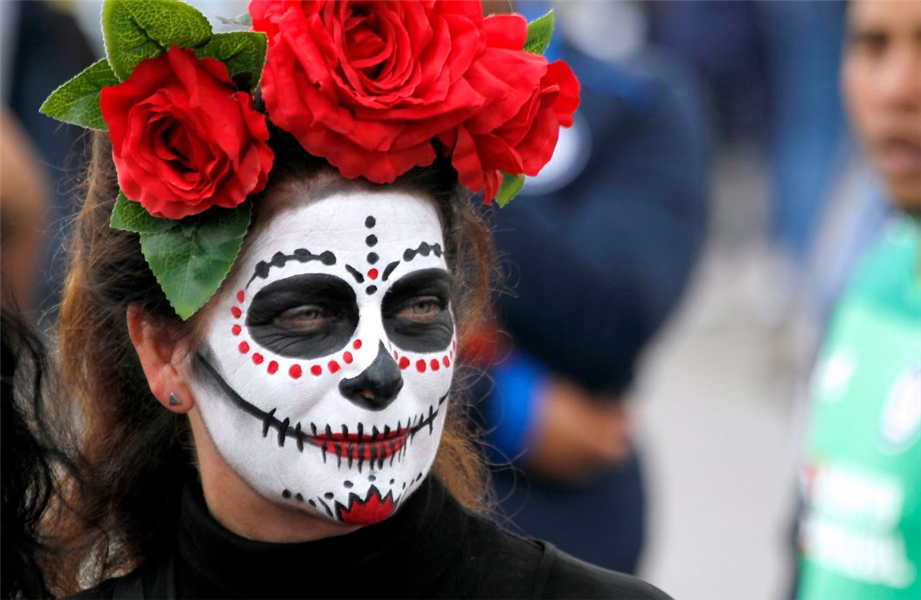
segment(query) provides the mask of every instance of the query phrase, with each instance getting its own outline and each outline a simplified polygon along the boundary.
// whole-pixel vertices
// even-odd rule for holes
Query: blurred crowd
[[[562,132],[554,159],[507,209],[486,210],[502,260],[503,281],[495,293],[496,321],[483,325],[476,356],[486,374],[471,390],[493,472],[498,517],[508,528],[550,541],[576,557],[617,571],[641,573],[652,496],[644,454],[658,443],[638,429],[635,385],[648,349],[677,314],[706,257],[719,250],[754,256],[766,282],[752,292],[750,317],[781,325],[790,331],[796,368],[782,375],[790,378],[790,429],[801,432],[796,448],[798,496],[776,501],[793,506],[785,536],[792,575],[775,586],[798,598],[921,598],[921,234],[921,2],[884,0],[722,1],[519,0],[512,6],[531,20],[555,8],[558,25],[547,56],[566,59],[582,82],[582,103],[573,127]],[[82,131],[41,116],[37,107],[55,87],[101,55],[97,2],[7,1],[1,2],[2,186],[3,311],[18,312],[44,332],[52,331],[61,290],[68,220],[79,207],[86,143]],[[744,183],[730,200],[716,201],[714,190],[743,163],[767,179],[768,201],[763,213]],[[242,0],[195,3],[209,16],[233,17],[246,9]],[[7,335],[4,331],[3,376],[8,377]],[[3,440],[7,441],[7,388],[5,383]],[[506,10],[505,2],[485,2],[493,10]],[[768,597],[768,590],[750,590],[749,597]]]

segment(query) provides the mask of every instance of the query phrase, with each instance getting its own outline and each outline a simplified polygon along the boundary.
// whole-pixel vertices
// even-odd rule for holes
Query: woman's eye
[[[301,331],[311,331],[322,327],[328,322],[329,318],[328,314],[322,307],[314,305],[306,305],[287,310],[276,316],[274,320],[275,324],[286,329]]]
[[[403,309],[397,314],[397,318],[419,321],[429,321],[434,319],[442,309],[440,301],[434,297],[422,297],[413,300]]]

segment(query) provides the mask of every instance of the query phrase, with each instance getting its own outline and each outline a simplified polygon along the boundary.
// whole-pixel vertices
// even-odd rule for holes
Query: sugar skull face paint
[[[233,286],[217,306],[195,363],[193,387],[202,418],[216,448],[236,472],[265,498],[349,524],[370,524],[388,518],[411,493],[432,466],[443,429],[455,359],[456,339],[451,303],[452,278],[446,262],[440,221],[432,201],[400,191],[350,191],[311,201],[279,215],[259,233],[229,285]]]

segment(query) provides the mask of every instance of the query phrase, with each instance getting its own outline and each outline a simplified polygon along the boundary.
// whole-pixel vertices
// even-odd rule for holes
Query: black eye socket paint
[[[303,274],[279,280],[261,289],[254,298],[247,312],[246,325],[250,335],[257,344],[281,356],[305,359],[319,358],[336,352],[344,348],[353,335],[359,320],[359,313],[355,293],[351,286],[339,277],[326,274]],[[322,310],[324,318],[308,330],[287,326],[283,315],[287,312],[304,306],[315,306]]]
[[[451,296],[453,278],[443,269],[432,268],[409,273],[395,282],[386,295],[382,304],[383,323],[386,333],[396,346],[405,351],[420,352],[432,352],[445,350],[450,344],[454,334],[454,323],[448,308]],[[420,297],[431,297],[437,299],[441,310],[429,321],[421,321],[398,318],[398,313]]]

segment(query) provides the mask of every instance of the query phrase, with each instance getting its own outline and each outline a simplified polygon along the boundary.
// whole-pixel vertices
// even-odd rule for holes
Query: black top
[[[525,539],[504,531],[495,523],[465,510],[435,477],[429,477],[392,519],[349,534],[306,543],[280,544],[246,540],[226,530],[209,515],[199,485],[186,485],[175,552],[162,560],[150,562],[126,577],[110,580],[97,587],[80,593],[77,598],[534,598],[590,598],[667,599],[661,591],[635,578],[597,568],[560,552],[548,543]]]

